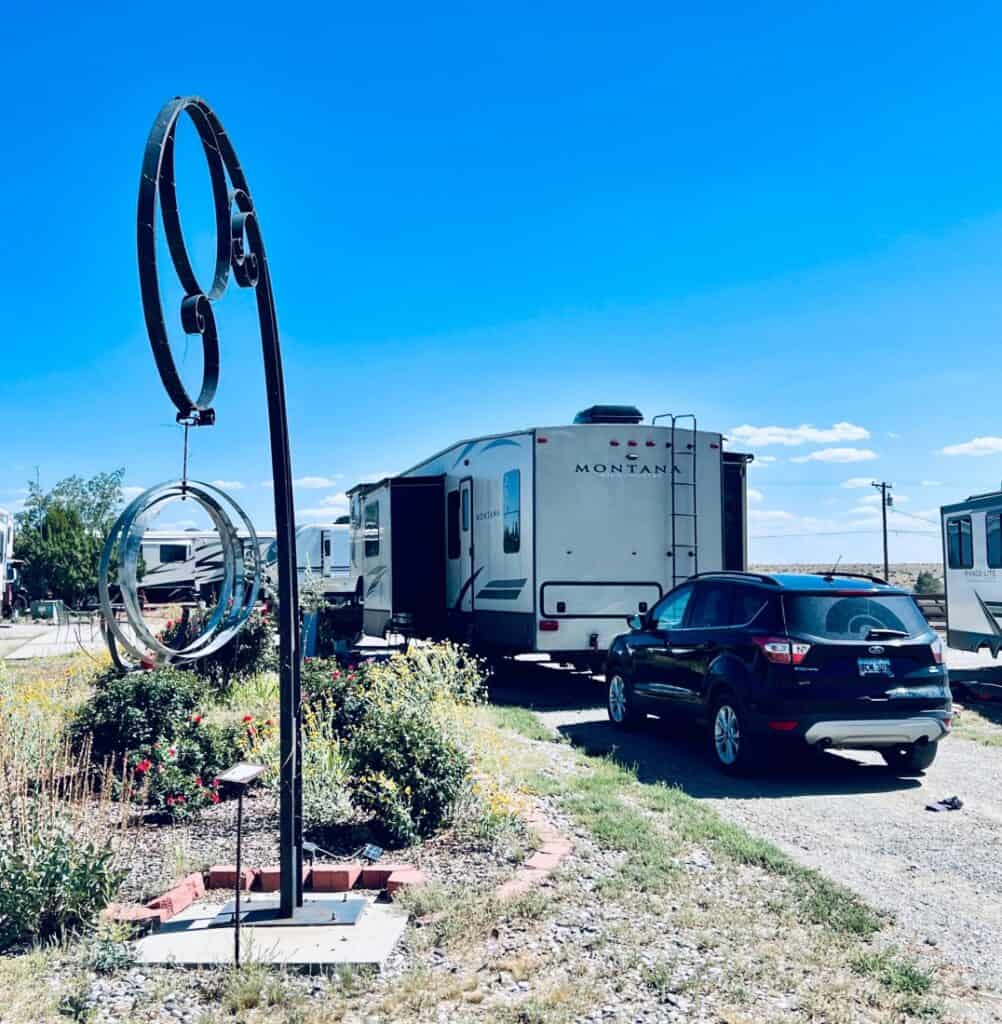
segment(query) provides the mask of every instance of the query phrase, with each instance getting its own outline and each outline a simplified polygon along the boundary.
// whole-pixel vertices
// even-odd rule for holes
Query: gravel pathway
[[[711,804],[723,816],[772,841],[802,863],[818,869],[864,896],[873,906],[894,913],[893,941],[936,945],[947,960],[966,971],[973,984],[1002,995],[1002,847],[1002,748],[985,746],[953,737],[944,742],[936,762],[921,780],[890,777],[878,755],[863,752],[807,758],[751,779],[733,779],[720,774],[711,763],[699,739],[687,731],[653,720],[637,734],[615,731],[607,721],[602,688],[581,676],[539,679],[541,669],[534,669],[535,679],[510,679],[494,697],[535,706],[543,721],[592,753],[616,748],[619,758],[636,765],[641,781],[676,785]],[[924,805],[950,795],[960,795],[965,807],[960,812],[930,813]]]

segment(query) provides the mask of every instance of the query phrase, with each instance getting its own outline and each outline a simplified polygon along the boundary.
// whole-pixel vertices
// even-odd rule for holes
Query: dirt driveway
[[[947,960],[966,970],[983,987],[1002,994],[1002,749],[951,736],[944,744],[934,765],[921,780],[891,777],[876,754],[830,754],[800,759],[752,779],[733,779],[718,772],[708,758],[703,737],[652,718],[638,733],[616,731],[606,719],[603,687],[586,676],[530,665],[518,668],[495,685],[491,699],[533,707],[545,723],[592,753],[615,751],[618,758],[636,766],[640,781],[667,783],[708,802],[723,816],[776,843],[790,855],[861,894],[874,906],[893,913],[899,940],[935,944]],[[932,813],[924,809],[928,802],[956,794],[966,804],[960,812]]]

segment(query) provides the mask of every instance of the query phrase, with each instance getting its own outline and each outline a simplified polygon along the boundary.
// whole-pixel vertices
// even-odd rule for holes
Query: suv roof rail
[[[720,577],[718,576],[748,578],[776,585],[780,582],[772,576],[760,573],[738,570],[709,570],[701,573],[692,574],[688,579],[699,579],[709,577]]]
[[[845,577],[849,578],[862,579],[877,583],[884,585],[891,585],[887,580],[881,577],[871,574],[835,570],[817,574],[825,578]]]

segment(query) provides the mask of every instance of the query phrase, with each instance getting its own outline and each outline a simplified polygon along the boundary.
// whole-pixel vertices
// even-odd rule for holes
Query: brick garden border
[[[210,890],[235,890],[237,883],[236,865],[221,864],[212,866],[207,873],[194,872],[178,881],[162,895],[142,905],[112,903],[100,915],[106,920],[130,924],[153,931],[201,898]],[[365,890],[383,890],[389,896],[405,889],[425,885],[427,880],[425,873],[406,863],[377,863],[344,862],[332,864],[316,863],[303,868],[303,892],[345,892],[357,888]],[[540,848],[523,862],[513,877],[498,887],[494,893],[501,900],[514,899],[539,885],[552,874],[573,848],[572,841],[557,828],[538,807],[525,816],[526,823],[542,842]],[[241,891],[276,892],[280,886],[280,869],[278,865],[241,869]]]
[[[234,890],[237,886],[237,873],[235,864],[213,865],[206,874],[196,872],[185,876],[162,895],[142,905],[114,903],[105,908],[101,916],[106,920],[130,924],[154,930],[203,897],[211,890]],[[303,868],[303,892],[345,892],[353,889],[382,890],[391,895],[406,888],[424,885],[427,880],[424,873],[408,864],[393,863],[366,865],[356,862],[333,864],[314,864]],[[241,869],[240,891],[275,892],[279,890],[280,870],[279,865]]]

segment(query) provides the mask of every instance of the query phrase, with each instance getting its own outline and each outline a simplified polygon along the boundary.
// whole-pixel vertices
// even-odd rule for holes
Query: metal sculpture
[[[138,198],[137,243],[142,302],[149,339],[161,380],[177,411],[177,421],[189,428],[214,424],[213,402],[219,378],[219,342],[212,304],[223,296],[231,270],[238,286],[255,289],[266,383],[274,493],[279,604],[277,611],[280,648],[280,917],[291,919],[302,902],[302,824],[299,611],[291,463],[284,383],[277,319],[268,263],[258,220],[245,175],[230,140],[217,116],[202,98],[174,97],[158,113],[146,143]],[[216,221],[216,253],[212,286],[205,290],[196,277],[185,244],[178,207],[174,171],[175,132],[181,115],[187,115],[197,131],[208,166]],[[203,371],[200,392],[193,400],[182,382],[171,353],[160,295],[156,255],[156,224],[158,204],[172,263],[185,293],[179,313],[184,333],[202,337]]]
[[[177,482],[161,484],[140,494],[125,509],[106,538],[99,565],[98,585],[105,634],[112,657],[118,667],[127,670],[148,659],[158,664],[174,664],[197,660],[215,652],[231,640],[247,621],[257,601],[261,579],[261,559],[257,536],[251,521],[235,501],[213,485],[183,479]],[[175,500],[193,500],[208,514],[220,538],[223,574],[215,608],[207,619],[200,634],[179,649],[166,646],[147,626],[140,607],[138,572],[141,543],[150,523],[166,504]],[[110,581],[112,560],[117,561],[117,582],[130,630],[126,630],[114,614]],[[125,663],[117,646],[122,646],[134,660],[132,664]],[[239,534],[238,522],[247,533],[249,544]]]

